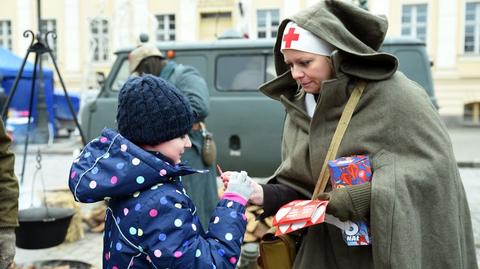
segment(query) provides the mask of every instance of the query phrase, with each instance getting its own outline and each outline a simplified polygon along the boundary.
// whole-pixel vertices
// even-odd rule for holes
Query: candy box
[[[355,155],[357,156],[344,157],[328,162],[328,166],[330,174],[330,180],[333,188],[339,188],[350,185],[362,184],[371,180],[372,174],[371,168],[368,156],[360,155]],[[352,221],[342,222],[333,216],[327,215],[325,222],[332,224],[342,229],[343,238],[347,245],[349,246],[370,245],[370,235],[367,222],[363,221],[350,222]]]
[[[355,155],[357,156],[344,157],[333,160],[328,162],[328,166],[330,174],[330,180],[333,188],[338,188],[344,186],[361,184],[371,180],[372,173],[368,156],[360,155]]]
[[[277,226],[276,236],[283,234],[289,233],[300,229],[306,227],[324,222],[325,215],[325,211],[328,201],[312,200],[295,200],[281,207],[278,211],[273,219],[272,225]]]

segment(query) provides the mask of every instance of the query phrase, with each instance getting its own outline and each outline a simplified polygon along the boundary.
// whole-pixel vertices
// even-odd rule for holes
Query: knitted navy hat
[[[191,128],[195,118],[188,100],[170,83],[160,78],[150,75],[146,75],[141,77],[130,77],[123,86],[119,93],[117,113],[117,121],[119,133],[132,142],[138,145],[155,145],[187,134]]]

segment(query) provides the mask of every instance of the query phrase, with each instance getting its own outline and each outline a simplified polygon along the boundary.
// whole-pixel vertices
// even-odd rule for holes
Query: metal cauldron
[[[41,155],[40,150],[38,150],[36,160],[36,170],[33,176],[32,183],[32,194],[30,199],[31,203],[29,208],[19,210],[18,215],[19,225],[16,229],[16,243],[17,247],[27,249],[39,249],[52,247],[60,244],[64,241],[72,218],[76,210],[68,208],[50,207],[46,203],[45,185],[43,175],[41,175],[42,188],[43,192],[43,206],[39,207],[33,207],[33,195],[35,187],[35,182],[37,175],[41,170]],[[24,171],[22,171],[22,183],[23,179]],[[24,162],[26,157],[24,156]]]
[[[16,230],[16,243],[17,247],[27,249],[39,249],[51,247],[61,244],[65,239],[71,219],[75,212],[73,209],[66,208],[46,207],[38,207],[19,210],[19,226]]]

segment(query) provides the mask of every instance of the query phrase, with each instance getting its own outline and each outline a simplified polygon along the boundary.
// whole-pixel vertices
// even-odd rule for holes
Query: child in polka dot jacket
[[[120,90],[117,114],[118,132],[108,129],[103,130],[101,136],[87,144],[71,167],[69,186],[76,200],[89,203],[104,200],[108,203],[104,236],[103,259],[103,268],[110,269],[137,268],[234,268],[238,260],[246,225],[245,206],[251,191],[251,181],[245,172],[229,174],[230,181],[224,195],[214,211],[207,232],[203,229],[196,214],[195,206],[182,186],[181,176],[209,171],[194,170],[179,161],[185,147],[192,146],[187,134],[191,127],[194,119],[189,102],[171,84],[155,76],[131,77]]]

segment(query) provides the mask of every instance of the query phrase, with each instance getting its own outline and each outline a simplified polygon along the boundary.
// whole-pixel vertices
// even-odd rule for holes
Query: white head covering
[[[293,49],[321,55],[326,56],[330,56],[335,49],[335,47],[311,33],[311,32],[304,29],[299,26],[294,22],[290,21],[286,26],[283,33],[281,48],[282,54],[284,49]]]

